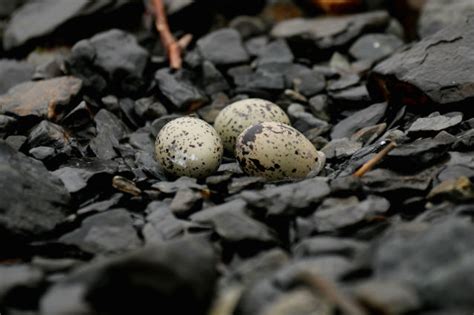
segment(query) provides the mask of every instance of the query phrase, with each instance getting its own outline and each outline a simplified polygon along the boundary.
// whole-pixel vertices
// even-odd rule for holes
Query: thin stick
[[[396,143],[392,141],[382,150],[358,169],[358,170],[352,175],[356,177],[361,177],[374,168],[376,164],[378,164],[390,151],[394,149],[397,145]]]
[[[173,69],[180,69],[182,66],[182,60],[181,55],[182,51],[181,47],[178,42],[171,33],[168,22],[164,5],[163,0],[153,0],[154,13],[155,17],[155,25],[157,30],[160,34],[161,40],[167,52],[170,63],[170,67]]]

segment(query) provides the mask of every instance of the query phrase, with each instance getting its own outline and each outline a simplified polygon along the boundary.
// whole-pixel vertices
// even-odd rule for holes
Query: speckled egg
[[[277,105],[269,101],[261,99],[247,99],[232,103],[221,110],[217,117],[216,117],[214,125],[222,140],[226,150],[230,152],[234,152],[237,137],[248,127],[257,123],[269,121],[280,122],[286,124],[290,124],[290,120],[284,111]]]
[[[223,152],[223,146],[219,136],[215,129],[210,125],[201,119],[189,117],[183,117],[168,122],[160,131],[157,137],[155,145],[156,158],[167,173],[177,176],[186,176],[198,178],[206,177],[216,171],[220,164]]]
[[[297,179],[306,177],[309,173],[316,174],[321,170],[325,162],[324,154],[317,151],[312,143],[303,135],[300,132],[288,125],[276,122],[264,122],[253,125],[240,134],[237,140],[235,152],[236,157],[243,171],[248,175],[264,177],[269,180]]]

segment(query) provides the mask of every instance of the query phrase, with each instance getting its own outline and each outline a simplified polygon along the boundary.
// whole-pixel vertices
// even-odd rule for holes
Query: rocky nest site
[[[123,314],[270,315],[466,315],[474,313],[474,0],[141,0],[0,0],[0,315],[119,315]]]

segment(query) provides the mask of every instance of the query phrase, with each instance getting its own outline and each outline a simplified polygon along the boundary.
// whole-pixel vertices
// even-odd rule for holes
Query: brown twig
[[[361,177],[365,175],[368,172],[374,168],[376,164],[377,164],[392,150],[397,146],[395,142],[391,141],[385,148],[378,153],[372,158],[359,168],[353,175],[353,176],[357,177]]]
[[[180,69],[182,66],[182,48],[179,42],[175,38],[172,34],[170,30],[164,5],[163,0],[152,0],[153,4],[155,19],[155,24],[156,28],[160,35],[163,44],[167,52],[170,63],[170,67],[173,69]]]

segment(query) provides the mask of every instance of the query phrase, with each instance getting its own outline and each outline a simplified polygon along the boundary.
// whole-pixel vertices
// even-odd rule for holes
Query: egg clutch
[[[186,176],[198,178],[204,178],[215,172],[219,167],[225,150],[230,155],[235,157],[244,173],[251,176],[258,176],[270,180],[299,179],[310,175],[316,175],[324,167],[325,157],[322,152],[318,152],[312,143],[302,134],[290,125],[290,120],[286,114],[278,105],[263,99],[247,99],[230,104],[220,111],[215,120],[214,127],[199,118],[189,117],[183,117],[175,119],[169,122],[160,130],[155,143],[156,159],[167,173],[174,176]]]

